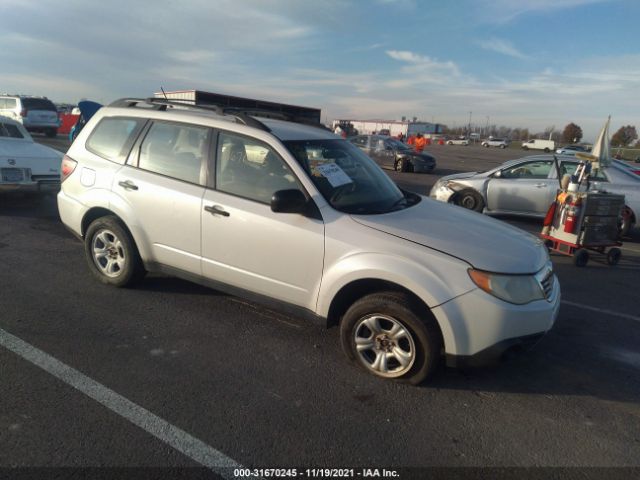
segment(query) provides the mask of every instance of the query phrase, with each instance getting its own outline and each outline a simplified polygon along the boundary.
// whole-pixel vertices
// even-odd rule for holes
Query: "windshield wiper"
[[[390,212],[399,209],[400,206],[406,207],[408,199],[403,195],[403,196],[397,200],[391,205],[387,211]]]

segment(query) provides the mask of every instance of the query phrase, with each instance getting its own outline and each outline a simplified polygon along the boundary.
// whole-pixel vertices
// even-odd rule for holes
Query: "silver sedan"
[[[544,217],[555,196],[559,183],[552,155],[537,155],[509,161],[489,171],[481,172],[462,173],[443,177],[436,182],[430,193],[431,198],[459,205],[469,209],[488,214],[502,214]],[[627,207],[622,228],[624,233],[634,225],[640,214],[640,177],[621,165],[619,161],[613,160],[611,166],[597,173],[596,177],[592,179],[592,189],[598,189],[625,195]],[[561,175],[574,173],[580,161],[573,156],[558,156]]]

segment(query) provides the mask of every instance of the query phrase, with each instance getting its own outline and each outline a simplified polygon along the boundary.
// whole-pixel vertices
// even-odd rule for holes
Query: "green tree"
[[[581,127],[572,122],[572,123],[566,125],[563,131],[562,136],[562,141],[565,143],[576,143],[580,141],[583,137],[583,133]]]
[[[630,145],[634,140],[638,138],[637,132],[635,126],[628,125],[622,127],[612,136],[611,141],[611,146],[619,146],[624,147]]]

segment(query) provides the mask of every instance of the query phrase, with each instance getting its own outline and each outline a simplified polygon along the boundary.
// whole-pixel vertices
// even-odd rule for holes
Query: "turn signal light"
[[[61,182],[64,182],[73,172],[77,166],[77,162],[70,157],[66,155],[64,155],[61,166]]]

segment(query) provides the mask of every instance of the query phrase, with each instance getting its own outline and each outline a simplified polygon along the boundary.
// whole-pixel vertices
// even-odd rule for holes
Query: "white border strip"
[[[628,314],[616,312],[615,311],[589,306],[578,303],[562,300],[561,304],[565,304],[574,307],[592,311],[608,315],[632,320],[640,322],[640,317]]]
[[[239,464],[221,452],[208,445],[168,422],[53,357],[0,328],[0,345],[33,364],[103,405],[108,409],[139,427],[193,460],[206,467],[225,478],[234,478],[232,468],[242,468]]]

